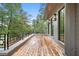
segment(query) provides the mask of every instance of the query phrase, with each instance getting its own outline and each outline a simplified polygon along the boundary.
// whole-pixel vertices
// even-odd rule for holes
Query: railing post
[[[6,34],[4,34],[4,50],[6,50]]]
[[[9,34],[7,34],[7,49],[9,49]]]

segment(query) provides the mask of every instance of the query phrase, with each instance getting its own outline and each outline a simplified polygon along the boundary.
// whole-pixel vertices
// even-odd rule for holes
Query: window
[[[59,40],[63,42],[64,42],[64,19],[65,15],[64,17],[65,9],[66,8],[62,8],[59,12],[59,25],[58,23],[59,27]]]

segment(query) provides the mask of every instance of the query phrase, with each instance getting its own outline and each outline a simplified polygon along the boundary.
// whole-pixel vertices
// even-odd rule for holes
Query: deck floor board
[[[53,40],[50,39],[46,36],[40,36],[42,35],[38,36],[37,35],[31,38],[21,47],[11,56],[54,56],[63,55],[63,53],[60,46],[56,44]]]

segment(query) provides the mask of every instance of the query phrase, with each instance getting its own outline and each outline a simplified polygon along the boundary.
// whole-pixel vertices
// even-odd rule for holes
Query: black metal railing
[[[19,36],[13,37],[11,35],[7,34],[0,34],[0,50],[5,50],[9,49],[9,47],[16,43],[22,39],[23,39],[24,36],[27,36],[25,35],[24,35],[17,37]]]
[[[6,50],[6,34],[0,34],[0,50]]]

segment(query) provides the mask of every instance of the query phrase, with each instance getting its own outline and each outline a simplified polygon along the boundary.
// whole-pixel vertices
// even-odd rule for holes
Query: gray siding
[[[66,41],[64,43],[65,45],[64,46],[65,46],[65,53],[66,53],[66,55],[70,55],[71,56],[71,55],[78,55],[79,56],[79,4],[71,4],[71,3],[67,3],[67,4],[65,4],[64,39]],[[57,20],[56,21],[53,21],[53,26],[54,26],[54,34],[53,37],[58,40],[58,16],[57,16]],[[50,33],[51,33],[51,25],[50,25]],[[58,15],[58,14],[57,14]]]
[[[67,55],[75,55],[75,4],[66,4],[65,7],[66,8],[65,13],[65,51]]]
[[[76,55],[79,55],[79,4],[77,4],[76,7],[76,36],[75,34],[76,38]]]

